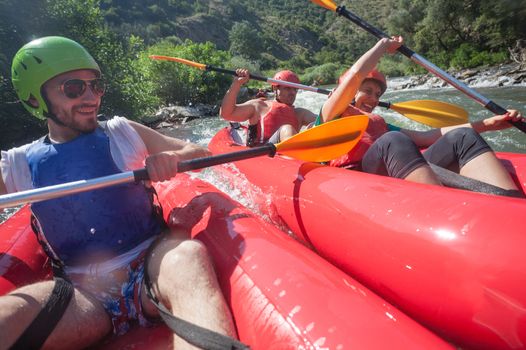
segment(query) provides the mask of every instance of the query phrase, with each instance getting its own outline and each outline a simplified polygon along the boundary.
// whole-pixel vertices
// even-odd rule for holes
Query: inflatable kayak
[[[450,341],[464,348],[483,349],[526,349],[526,258],[523,251],[526,246],[526,229],[524,223],[526,200],[421,184],[275,156],[255,158],[214,168],[263,215],[293,233],[301,241],[311,246],[318,254],[368,287],[412,317]],[[499,153],[498,155],[522,190],[526,190],[526,154]],[[223,129],[216,134],[209,144],[210,150],[216,154],[241,150],[235,130]]]
[[[278,229],[256,217],[239,204],[208,184],[181,174],[171,181],[158,184],[157,190],[169,224],[189,229],[193,237],[203,241],[212,256],[222,288],[233,313],[240,339],[254,349],[376,349],[396,348],[401,349],[453,349],[450,345],[408,317],[360,284],[293,239],[281,233]],[[29,211],[26,206],[0,226],[2,241],[0,291],[3,295],[17,286],[49,277],[46,261],[29,226]],[[165,326],[156,328],[137,328],[123,336],[112,339],[100,347],[104,349],[148,349],[169,348],[172,334]]]

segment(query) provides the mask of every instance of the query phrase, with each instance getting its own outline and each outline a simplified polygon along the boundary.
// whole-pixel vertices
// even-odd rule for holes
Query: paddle
[[[462,108],[458,106],[444,102],[431,100],[414,100],[393,104],[386,102],[379,102],[379,106],[394,110],[408,118],[420,123],[436,128],[438,128],[455,125],[464,124],[468,122],[468,112]]]
[[[183,172],[200,169],[220,164],[266,155],[273,156],[277,152],[284,155],[305,161],[320,162],[328,161],[346,153],[358,143],[368,123],[368,117],[363,115],[348,118],[344,118],[326,123],[299,133],[288,139],[275,145],[270,143],[262,146],[240,151],[183,161],[178,164],[178,172]],[[0,208],[5,208],[27,203],[32,203],[110,186],[148,179],[148,174],[145,168],[118,174],[106,176],[88,180],[82,180],[24,191],[0,196]]]
[[[482,105],[496,115],[506,114],[507,110],[493,102],[450,75],[404,45],[402,45],[398,51],[433,74],[439,77]],[[390,38],[387,34],[374,27],[346,9],[345,6],[338,6],[331,0],[310,0],[315,4],[335,12],[339,15],[348,19],[378,38]],[[526,122],[511,122],[511,124],[523,132],[526,132]]]
[[[417,100],[399,103],[380,102],[378,106],[394,110],[407,117],[420,123],[434,127],[442,127],[461,124],[468,122],[468,115],[467,111],[455,105],[443,102],[427,100]],[[157,55],[151,55],[150,58],[157,60],[163,60],[172,61],[188,65],[202,70],[215,71],[236,76],[236,71],[215,67],[176,57],[163,56]],[[326,89],[285,81],[268,78],[250,74],[250,78],[256,80],[263,81],[296,88],[322,94],[329,95],[331,91]]]
[[[159,55],[150,55],[149,58],[156,60],[163,60],[176,62],[191,66],[197,68],[201,70],[218,72],[231,75],[237,76],[235,71],[212,66],[176,57],[165,56]],[[255,80],[272,83],[276,83],[282,85],[310,91],[328,94],[331,92],[329,90],[321,89],[296,83],[278,80],[264,77],[256,75],[250,74],[250,78]]]

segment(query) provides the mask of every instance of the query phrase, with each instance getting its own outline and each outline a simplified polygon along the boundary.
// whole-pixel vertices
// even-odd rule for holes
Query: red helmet
[[[382,94],[386,91],[387,87],[386,79],[384,75],[382,73],[375,69],[371,70],[366,76],[364,80],[371,79],[376,81],[380,84],[382,92]],[[343,73],[339,78],[338,80],[338,84],[341,84],[344,78],[345,78],[350,74],[350,69],[349,69]]]
[[[293,72],[289,70],[284,70],[277,72],[273,77],[274,80],[279,80],[286,81],[299,84],[301,82],[300,81],[297,75]],[[280,84],[273,82],[270,84],[273,86],[277,86]]]

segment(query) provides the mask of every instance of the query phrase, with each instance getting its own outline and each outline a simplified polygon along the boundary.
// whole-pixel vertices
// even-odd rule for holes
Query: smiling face
[[[291,106],[294,104],[297,92],[297,89],[295,88],[278,85],[275,89],[276,100],[280,102],[288,105]]]
[[[60,142],[68,141],[80,135],[80,134],[93,132],[98,127],[97,118],[97,114],[99,110],[101,101],[101,96],[97,94],[87,85],[83,94],[75,98],[70,98],[65,95],[63,91],[62,86],[65,82],[72,79],[91,80],[97,78],[97,74],[91,70],[77,70],[58,75],[45,83],[42,88],[42,92],[47,99],[50,111],[63,125],[56,123],[50,118],[48,124],[51,138]]]
[[[355,107],[367,113],[371,113],[378,104],[380,98],[382,94],[382,89],[379,83],[372,79],[364,80],[355,96]]]

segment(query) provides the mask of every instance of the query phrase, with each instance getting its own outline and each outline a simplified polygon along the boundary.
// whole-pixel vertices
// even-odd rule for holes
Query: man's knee
[[[206,247],[201,241],[193,239],[189,239],[182,242],[175,248],[167,252],[167,260],[172,264],[178,265],[188,263],[188,262],[192,263],[198,261],[204,261],[209,259],[208,253]]]
[[[168,250],[162,260],[161,275],[169,271],[179,279],[183,281],[190,276],[194,276],[196,274],[202,274],[204,269],[209,269],[211,262],[206,246],[201,241],[192,239],[183,241],[177,244],[177,246],[172,249]]]
[[[279,131],[280,135],[280,141],[284,141],[284,140],[289,138],[296,134],[297,134],[298,130],[296,128],[289,124],[284,124],[284,125],[280,127]]]
[[[297,133],[297,130],[293,126],[289,124],[284,124],[286,125],[281,126],[280,130],[281,132],[290,133]]]

